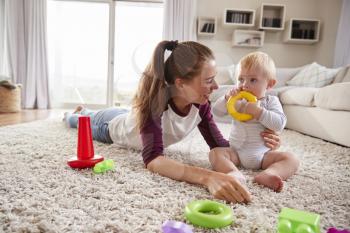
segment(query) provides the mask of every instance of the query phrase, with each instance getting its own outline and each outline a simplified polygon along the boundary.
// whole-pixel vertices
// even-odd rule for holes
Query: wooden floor
[[[25,109],[27,110],[21,110],[21,112],[15,113],[0,113],[0,127],[2,126],[16,124],[28,122],[45,119],[56,116],[63,115],[64,110],[29,110]]]

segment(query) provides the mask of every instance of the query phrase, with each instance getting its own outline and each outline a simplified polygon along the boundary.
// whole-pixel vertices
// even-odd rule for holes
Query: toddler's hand
[[[231,89],[225,96],[226,101],[228,101],[228,99],[232,96],[236,96],[239,92],[240,90],[237,88],[235,87]]]
[[[262,110],[261,106],[260,108],[259,105],[259,101],[254,103],[251,102],[247,102],[242,105],[245,105],[240,108],[244,111],[241,112],[252,115],[255,119],[258,119],[260,117]]]

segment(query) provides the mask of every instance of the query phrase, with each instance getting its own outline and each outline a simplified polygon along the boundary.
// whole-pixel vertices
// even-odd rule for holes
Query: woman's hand
[[[148,164],[147,169],[153,172],[157,173],[175,180],[185,181],[191,183],[197,184],[204,185],[208,188],[210,193],[216,198],[234,203],[239,202],[249,202],[251,198],[250,194],[245,187],[243,187],[237,179],[229,175],[222,173],[209,170],[202,168],[186,165],[179,162],[163,156],[159,156]]]
[[[251,196],[250,194],[245,187],[241,185],[239,181],[235,178],[229,175],[227,175],[223,173],[216,172],[212,172],[209,176],[207,180],[206,185],[207,186],[209,191],[215,198],[228,201],[233,203],[240,202],[240,203],[244,202],[246,203],[251,201]]]
[[[275,150],[279,148],[281,144],[281,139],[279,135],[274,131],[269,129],[265,129],[262,133],[261,131],[261,136],[262,136],[266,146],[269,148],[272,148],[270,149]]]

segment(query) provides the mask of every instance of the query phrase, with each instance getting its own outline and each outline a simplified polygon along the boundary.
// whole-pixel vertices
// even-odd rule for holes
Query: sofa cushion
[[[349,67],[341,82],[350,82],[350,65]]]
[[[316,93],[315,97],[315,101],[314,101],[316,106],[319,107],[326,109],[337,110],[341,110],[350,111],[350,82],[345,82],[343,83],[338,83],[327,86],[322,88]]]
[[[274,88],[278,88],[286,85],[286,82],[296,75],[296,74],[302,70],[303,66],[302,67],[290,68],[277,68],[276,71],[276,76],[277,82]]]
[[[331,83],[339,70],[339,68],[337,69],[329,69],[314,62],[314,63],[311,64],[306,66],[299,72],[290,80],[285,84],[295,86],[318,87],[322,87],[327,85]]]
[[[274,89],[269,89],[267,92],[268,95],[280,96],[281,93],[294,88],[300,88],[296,86],[281,86],[283,87],[272,88]]]
[[[319,88],[305,87],[297,87],[299,88],[295,88],[287,90],[281,93],[280,94],[280,100],[282,104],[296,105],[307,106],[314,106],[314,98],[315,94],[319,91]]]
[[[235,71],[235,65],[230,65],[232,66],[218,66],[217,69],[217,74],[215,78],[216,81],[218,85],[231,85],[235,83],[235,79],[234,75]]]
[[[346,75],[349,75],[350,76],[350,66],[345,66],[347,67],[341,67],[339,71],[336,75],[334,79],[333,83],[338,83],[342,82]],[[350,79],[349,77],[349,82],[350,80]]]

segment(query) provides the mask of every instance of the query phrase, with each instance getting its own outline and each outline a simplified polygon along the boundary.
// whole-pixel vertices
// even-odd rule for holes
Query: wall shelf
[[[264,43],[264,37],[265,33],[264,31],[246,30],[234,30],[232,38],[232,46],[237,47],[248,47],[252,48],[253,47],[257,48],[258,47],[262,47]]]
[[[216,17],[198,17],[197,28],[197,34],[203,36],[213,36],[216,34],[217,28],[217,21]]]
[[[249,9],[236,9],[230,8],[232,9],[226,9],[224,10],[223,21],[223,25],[226,26],[245,27],[253,27],[255,23],[255,10]]]
[[[303,44],[311,44],[315,43],[319,41],[320,27],[320,20],[316,19],[301,19],[293,18],[286,22],[286,29],[284,35],[284,42],[288,43]]]
[[[284,29],[285,19],[286,7],[285,5],[275,4],[271,4],[263,3],[260,8],[258,12],[259,12],[259,29],[275,31],[283,30]]]

